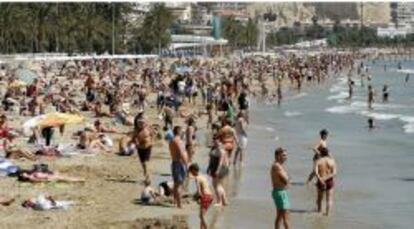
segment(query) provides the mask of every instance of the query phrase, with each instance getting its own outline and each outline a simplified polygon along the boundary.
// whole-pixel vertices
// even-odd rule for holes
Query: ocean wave
[[[332,100],[342,100],[348,98],[349,93],[345,92],[346,91],[342,91],[338,93],[339,94],[329,96],[328,98],[327,96],[327,100],[331,101]]]
[[[342,106],[336,106],[325,109],[325,111],[329,112],[330,113],[343,114],[347,114],[354,113],[360,111],[360,108],[358,107],[353,107],[349,105],[346,105]]]
[[[404,122],[407,123],[403,126],[404,132],[409,134],[414,133],[414,117],[412,116],[401,116],[399,119]]]
[[[406,73],[410,74],[414,74],[414,69],[398,69],[397,72],[403,73],[408,74]]]
[[[348,87],[346,86],[341,85],[338,84],[331,86],[332,87],[328,90],[332,93],[341,92],[347,91],[348,89]]]
[[[284,111],[284,116],[289,117],[293,117],[303,115],[301,112],[291,111],[293,112],[287,111],[285,113]]]
[[[414,133],[414,123],[409,123],[403,126],[404,132],[409,134]]]
[[[330,107],[324,110],[330,113],[345,114],[349,114],[351,113],[365,115],[369,113],[371,113],[376,114],[371,111],[367,111],[367,103],[365,102],[359,101],[355,101],[348,105],[335,106],[331,107]],[[374,104],[373,106],[376,111],[380,110],[382,111],[390,109],[406,108],[410,108],[407,106],[402,105],[394,104],[396,105],[390,104]],[[382,117],[384,116],[379,116]]]
[[[397,114],[395,114],[379,113],[367,111],[361,111],[360,114],[367,117],[370,117],[376,120],[388,120],[397,119],[401,117],[403,115]]]

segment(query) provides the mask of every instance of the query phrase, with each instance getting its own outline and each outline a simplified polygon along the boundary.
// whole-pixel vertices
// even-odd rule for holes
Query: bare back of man
[[[331,157],[327,155],[322,155],[322,158],[318,159],[315,164],[315,173],[318,179],[316,186],[318,190],[317,202],[318,212],[322,212],[322,205],[323,195],[326,194],[326,215],[329,215],[329,212],[333,204],[334,182],[334,178],[336,174],[336,165],[335,160]]]

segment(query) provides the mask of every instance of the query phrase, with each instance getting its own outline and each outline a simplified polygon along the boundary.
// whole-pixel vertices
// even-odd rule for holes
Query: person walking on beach
[[[189,170],[189,171],[194,178],[196,183],[197,191],[199,197],[200,213],[199,211],[200,223],[200,229],[207,229],[207,224],[205,219],[205,215],[213,201],[213,198],[209,183],[208,182],[207,177],[201,174],[200,175],[199,169],[200,171],[198,164],[195,163],[190,165]]]
[[[172,161],[171,167],[174,184],[173,190],[174,200],[178,208],[182,208],[181,201],[181,196],[180,189],[184,182],[187,176],[187,171],[188,157],[187,153],[184,148],[184,143],[181,138],[182,132],[182,128],[179,126],[175,126],[173,130],[174,138],[169,145],[169,150],[171,155]]]
[[[210,158],[207,173],[211,176],[214,190],[216,195],[217,203],[215,206],[219,207],[228,205],[228,203],[225,190],[223,185],[224,179],[228,176],[229,172],[229,158],[221,143],[219,138],[216,135],[213,140],[214,140],[214,144],[209,154]]]
[[[324,147],[320,149],[320,154],[321,158],[316,161],[314,171],[318,181],[316,185],[318,191],[317,198],[317,208],[319,213],[323,212],[322,211],[322,205],[323,195],[326,194],[326,211],[325,215],[328,216],[333,204],[334,184],[334,178],[337,172],[335,160],[330,156],[328,148]]]
[[[235,154],[233,163],[236,165],[238,158],[241,165],[243,162],[243,157],[245,153],[247,146],[248,141],[247,134],[247,123],[245,119],[245,115],[241,112],[239,112],[236,122],[235,127],[235,129],[238,141],[238,145]]]
[[[137,123],[137,127],[135,131],[134,141],[137,148],[139,159],[141,163],[143,169],[144,175],[146,178],[148,177],[147,164],[150,160],[153,142],[153,137],[154,133],[153,132],[146,122],[147,121],[141,120],[139,120],[135,123]]]
[[[275,160],[272,165],[270,173],[273,188],[272,192],[272,196],[274,203],[276,207],[276,217],[275,221],[274,228],[277,229],[281,228],[281,224],[283,223],[285,229],[289,229],[289,218],[288,220],[289,215],[290,203],[288,194],[287,189],[289,182],[289,178],[286,170],[283,166],[287,159],[287,153],[285,149],[281,148],[277,148],[275,152]]]
[[[186,143],[185,147],[188,154],[188,159],[191,164],[193,157],[195,154],[195,146],[196,134],[196,130],[195,121],[193,117],[189,117],[187,121],[187,127],[185,133],[186,139]]]
[[[218,135],[224,147],[224,149],[227,153],[230,159],[235,148],[237,141],[237,139],[235,131],[230,125],[230,124],[227,118],[223,117],[222,118],[222,126],[218,133]]]

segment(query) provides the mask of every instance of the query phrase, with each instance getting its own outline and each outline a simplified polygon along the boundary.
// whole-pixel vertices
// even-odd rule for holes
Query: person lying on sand
[[[45,182],[66,182],[70,183],[79,182],[85,182],[85,179],[81,178],[73,177],[61,174],[60,173],[55,171],[55,172],[49,170],[47,166],[47,165],[42,164],[40,165],[35,165],[32,170],[23,170],[19,171],[18,176],[17,175],[19,181],[26,182],[38,183]]]
[[[35,198],[31,198],[27,200],[26,200],[22,203],[22,207],[27,208],[31,208],[35,210],[42,210],[61,209],[66,209],[71,206],[75,204],[73,201],[59,201],[55,200],[55,198],[51,196],[47,196],[41,195],[39,197]]]

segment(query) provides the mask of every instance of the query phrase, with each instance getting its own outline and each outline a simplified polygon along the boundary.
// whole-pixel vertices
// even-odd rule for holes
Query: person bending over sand
[[[61,174],[58,172],[32,171],[21,171],[18,177],[20,181],[25,181],[34,183],[49,182],[65,182],[69,183],[80,182],[84,182],[85,180],[81,178],[78,178],[65,175]]]

